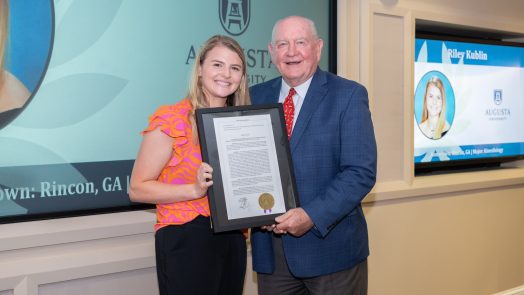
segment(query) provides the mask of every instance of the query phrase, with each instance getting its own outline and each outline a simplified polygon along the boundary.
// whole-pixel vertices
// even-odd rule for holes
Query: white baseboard
[[[524,295],[524,285],[520,286],[509,290],[503,291],[492,295]]]

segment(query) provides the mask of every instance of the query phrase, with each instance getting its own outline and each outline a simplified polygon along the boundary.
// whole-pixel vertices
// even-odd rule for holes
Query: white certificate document
[[[228,220],[234,219],[281,213],[286,211],[273,131],[270,114],[253,115],[233,117],[213,118],[220,165],[220,171],[222,175],[225,200]]]

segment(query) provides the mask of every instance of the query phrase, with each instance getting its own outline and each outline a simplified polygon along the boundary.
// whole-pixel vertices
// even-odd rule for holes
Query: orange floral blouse
[[[194,144],[192,138],[192,130],[188,115],[191,109],[191,105],[189,99],[185,99],[174,105],[162,106],[149,118],[149,126],[142,132],[143,134],[158,128],[167,135],[174,138],[172,157],[163,169],[158,177],[158,181],[170,184],[190,184],[196,182],[196,172],[202,161],[201,153],[199,144]],[[155,231],[167,225],[184,224],[194,219],[199,215],[210,216],[209,204],[207,196],[195,200],[156,205],[157,222],[155,225]]]

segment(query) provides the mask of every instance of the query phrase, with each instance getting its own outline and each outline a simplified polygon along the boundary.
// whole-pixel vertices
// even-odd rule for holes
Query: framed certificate
[[[195,110],[203,161],[209,163],[213,168],[213,184],[208,190],[208,195],[214,232],[218,232],[267,225],[275,223],[274,218],[297,206],[298,201],[292,163],[284,120],[282,104],[199,109]]]

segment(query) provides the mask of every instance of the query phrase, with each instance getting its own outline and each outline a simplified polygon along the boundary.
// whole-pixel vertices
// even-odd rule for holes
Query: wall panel
[[[403,146],[404,138],[410,135],[405,133],[404,122],[404,117],[411,115],[404,112],[404,57],[405,47],[403,43],[404,25],[402,17],[375,13],[372,18],[373,23],[372,46],[372,84],[374,98],[373,113],[377,144],[380,148],[378,163],[378,181],[385,181],[402,180],[405,163]]]

